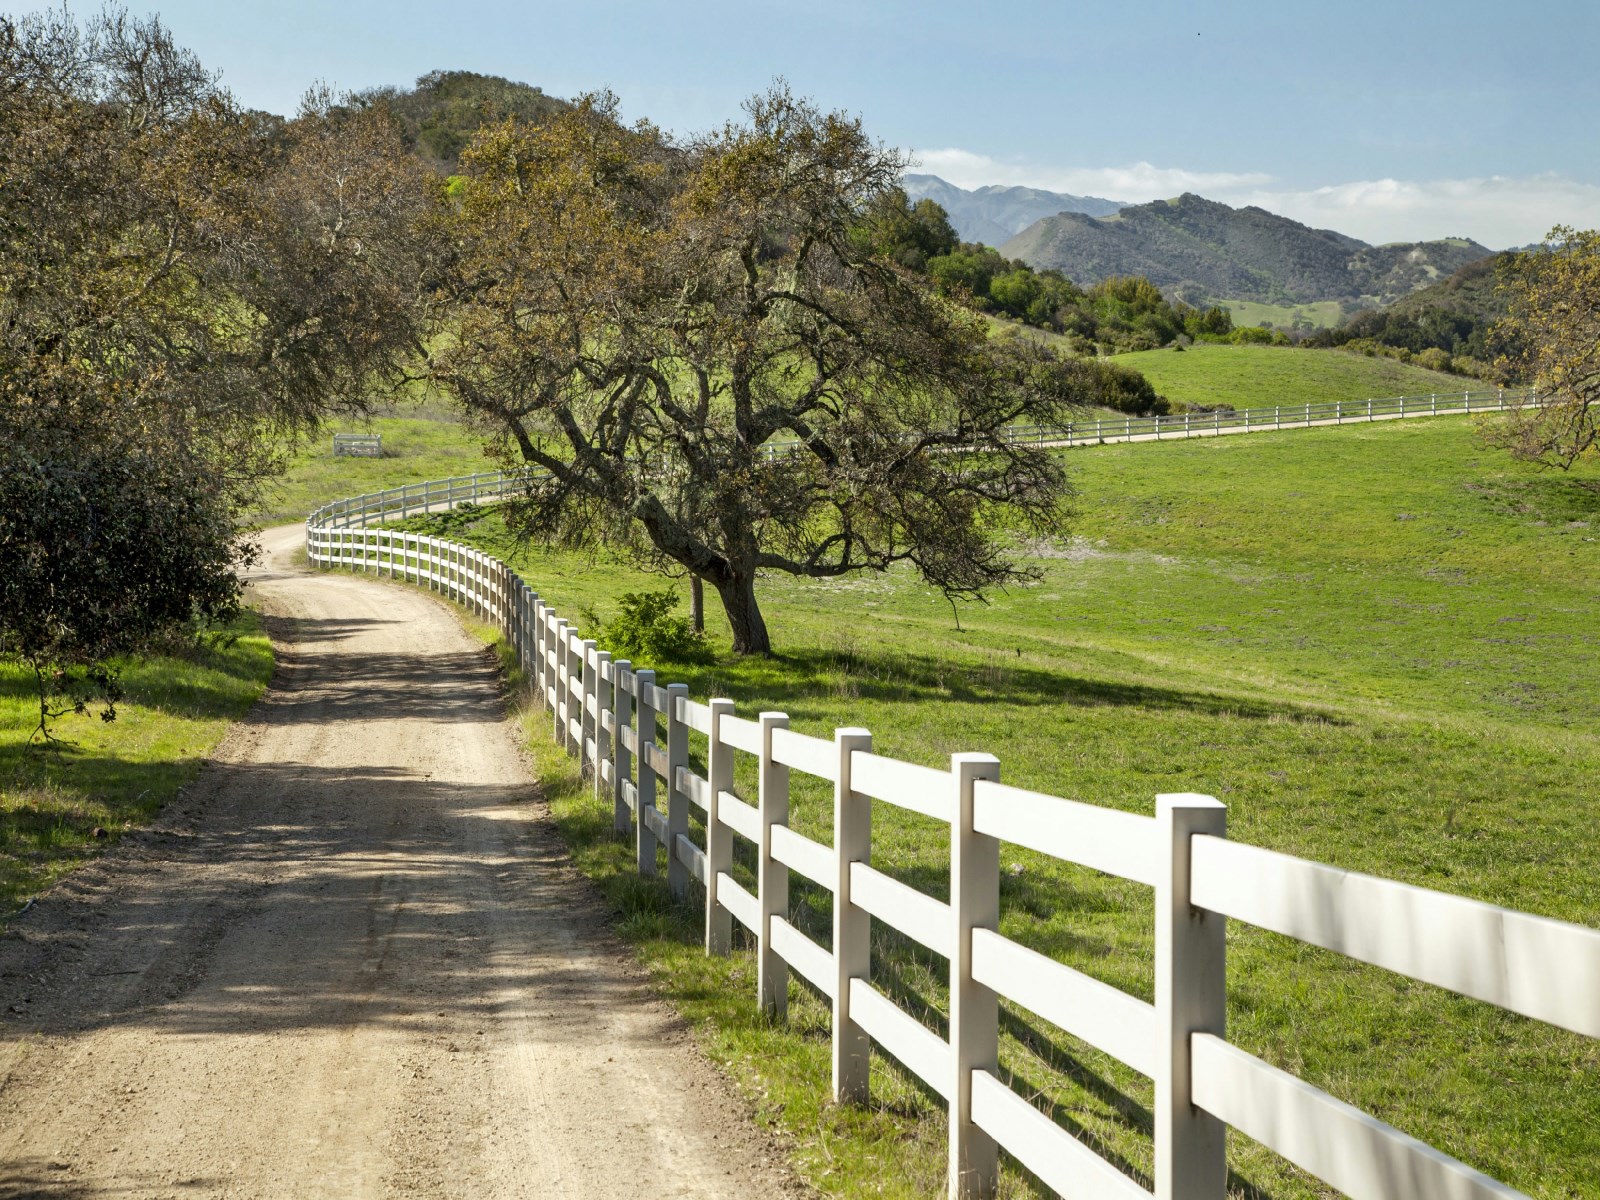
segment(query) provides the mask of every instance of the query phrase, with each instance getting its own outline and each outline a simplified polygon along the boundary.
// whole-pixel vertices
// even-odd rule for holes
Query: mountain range
[[[1254,206],[1236,209],[1191,193],[1172,199],[1125,207],[1106,217],[1064,211],[1039,219],[997,247],[1004,256],[1023,260],[1036,269],[1057,269],[1081,286],[1115,275],[1143,275],[1172,296],[1194,303],[1231,299],[1286,306],[1330,300],[1353,301],[1366,305],[1391,303],[1492,253],[1471,239],[1456,238],[1375,246],[1338,232],[1313,228]]]
[[[1124,207],[1124,202],[1096,197],[1078,196],[1026,187],[991,185],[972,190],[962,188],[934,175],[912,173],[903,176],[902,185],[911,201],[930,198],[944,208],[959,237],[964,241],[999,246],[1042,219],[1064,212],[1082,213],[1092,216],[1109,216]]]

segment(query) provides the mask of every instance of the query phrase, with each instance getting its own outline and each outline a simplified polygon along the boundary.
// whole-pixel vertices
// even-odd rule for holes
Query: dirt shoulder
[[[611,936],[591,890],[566,864],[503,710],[493,664],[441,604],[415,590],[292,568],[299,528],[269,532],[267,565],[251,584],[280,657],[272,688],[161,820],[41,899],[0,941],[0,1196],[707,1197],[803,1194],[781,1159]]]

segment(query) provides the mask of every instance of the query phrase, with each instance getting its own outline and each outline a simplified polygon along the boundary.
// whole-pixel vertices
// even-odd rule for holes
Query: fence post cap
[[[1177,809],[1216,809],[1225,810],[1227,806],[1212,796],[1196,793],[1163,793],[1156,796],[1158,814]]]
[[[956,773],[973,773],[978,770],[987,767],[998,769],[1000,761],[995,755],[983,752],[963,752],[951,754],[951,772]]]

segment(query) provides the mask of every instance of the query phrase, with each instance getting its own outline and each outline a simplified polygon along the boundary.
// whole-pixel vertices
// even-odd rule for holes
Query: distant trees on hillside
[[[537,124],[570,107],[566,101],[545,95],[540,88],[494,76],[459,70],[439,70],[421,76],[410,91],[389,86],[358,92],[351,100],[359,106],[382,106],[396,117],[404,146],[447,175],[457,171],[459,156],[480,128],[511,118]]]
[[[1036,271],[1022,260],[1008,260],[990,246],[965,242],[946,254],[928,258],[926,270],[945,294],[967,297],[977,308],[1069,336],[1080,353],[1110,353],[1153,348],[1170,343],[1182,335],[1196,338],[1225,337],[1232,329],[1231,313],[1219,306],[1200,309],[1168,300],[1150,281],[1138,276],[1113,276],[1084,289],[1054,270]]]
[[[1433,369],[1488,379],[1497,375],[1496,362],[1507,350],[1494,326],[1507,312],[1506,295],[1498,288],[1509,256],[1498,255],[1468,264],[1446,279],[1421,290],[1388,307],[1357,312],[1337,328],[1318,332],[1305,341],[1311,347],[1333,347],[1391,357]]]

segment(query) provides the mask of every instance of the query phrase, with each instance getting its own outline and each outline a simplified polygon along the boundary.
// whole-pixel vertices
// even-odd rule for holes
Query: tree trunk
[[[754,573],[747,576],[735,575],[717,587],[733,637],[734,653],[771,655],[771,645],[768,631],[757,602],[754,589]]]
[[[699,633],[704,633],[704,591],[702,579],[698,575],[690,574],[690,618],[693,629]]]

